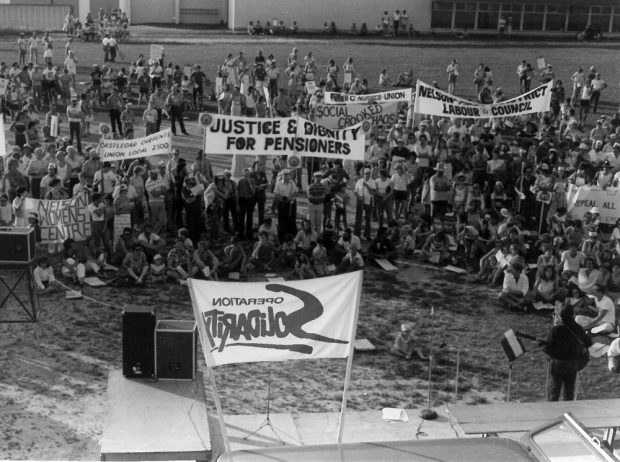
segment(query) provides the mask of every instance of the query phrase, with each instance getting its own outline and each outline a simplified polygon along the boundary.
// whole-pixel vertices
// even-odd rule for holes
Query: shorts
[[[580,106],[586,108],[584,107],[589,107],[590,103],[590,102],[589,98],[588,100],[581,99],[583,100],[580,100]]]
[[[408,192],[406,191],[394,190],[394,200],[407,200],[408,196]]]

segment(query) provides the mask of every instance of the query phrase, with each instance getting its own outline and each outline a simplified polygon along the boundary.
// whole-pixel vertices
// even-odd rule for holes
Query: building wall
[[[97,17],[98,12],[101,7],[104,11],[108,11],[119,8],[119,0],[90,0],[90,10],[91,14],[94,18]]]
[[[130,16],[132,24],[159,23],[171,24],[175,22],[175,0],[131,0],[131,11]]]
[[[223,21],[226,22],[228,18],[228,0],[180,0],[180,24],[219,24]]]
[[[373,30],[380,21],[383,12],[388,11],[391,15],[396,9],[408,11],[409,23],[414,25],[415,29],[425,31],[430,29],[431,0],[384,0],[380,2],[373,0],[304,0],[300,1],[288,0],[229,0],[229,28],[237,30],[245,29],[250,21],[260,20],[263,25],[268,20],[278,19],[289,25],[295,20],[301,30],[320,30],[325,22],[334,21],[338,30],[348,31],[354,21],[359,29],[361,23],[366,23],[369,30]]]
[[[67,6],[27,5],[0,4],[0,29],[30,31],[36,30],[40,31],[45,30],[55,31],[62,30],[64,19],[71,7]]]

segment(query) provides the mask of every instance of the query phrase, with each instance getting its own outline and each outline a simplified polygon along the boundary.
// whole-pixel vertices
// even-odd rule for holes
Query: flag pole
[[[350,341],[345,377],[343,394],[341,406],[341,410],[338,424],[337,439],[337,444],[341,444],[344,428],[344,424],[347,401],[347,391],[349,386],[352,366],[354,353],[354,343],[356,336],[356,332],[359,313],[362,286],[363,282],[363,271],[358,271],[359,275],[357,295],[355,303],[356,303],[353,320],[353,324]]]
[[[192,279],[190,277],[187,281],[195,318],[199,332],[199,338],[207,366],[207,372],[211,383],[213,398],[218,416],[219,423],[226,454],[230,452],[230,446],[225,423],[223,414],[219,392],[217,387],[213,370],[214,361],[210,351],[210,346],[205,342],[208,338],[205,325],[202,321],[202,317],[193,291]]]

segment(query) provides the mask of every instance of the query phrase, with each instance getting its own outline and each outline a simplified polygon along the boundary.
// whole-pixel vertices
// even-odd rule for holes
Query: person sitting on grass
[[[575,316],[575,321],[585,329],[589,333],[594,329],[596,334],[605,334],[615,332],[616,328],[615,307],[611,299],[603,293],[603,287],[599,284],[594,284],[593,291],[590,304],[594,306],[597,312],[596,317],[592,318],[588,316],[581,315]]]
[[[368,249],[368,258],[376,260],[379,259],[386,259],[394,264],[395,258],[397,253],[392,242],[389,237],[387,227],[382,227],[378,229],[377,236],[371,243]]]
[[[191,258],[189,253],[185,248],[183,244],[183,239],[177,238],[172,249],[169,252],[167,256],[167,270],[166,272],[167,276],[183,286],[189,276],[191,269]]]
[[[165,246],[165,241],[158,235],[153,232],[153,228],[151,224],[145,224],[142,233],[138,236],[137,241],[141,245],[144,252],[148,257],[152,258],[156,254],[163,250]]]
[[[152,262],[149,266],[148,279],[150,283],[157,284],[161,284],[165,282],[166,278],[166,264],[164,263],[162,255],[156,254],[153,258]]]
[[[412,331],[412,323],[406,322],[401,325],[401,331],[396,337],[394,345],[390,350],[390,354],[408,360],[412,359],[414,355],[418,358],[423,360],[427,359],[423,354],[420,349],[414,346],[414,339]]]
[[[527,301],[526,296],[529,290],[529,281],[527,277],[523,272],[524,266],[520,261],[514,261],[504,272],[503,288],[499,296],[500,301],[505,308],[516,310],[525,308]]]
[[[37,291],[40,293],[43,292],[49,292],[55,289],[57,282],[54,275],[53,268],[49,264],[49,260],[47,256],[44,255],[38,258],[37,264],[33,271],[33,275]]]
[[[211,250],[209,241],[199,241],[196,249],[193,254],[193,258],[192,277],[196,277],[200,273],[208,280],[218,280],[217,276],[217,272],[219,264],[219,260]]]
[[[402,232],[402,236],[401,240],[400,247],[405,257],[409,257],[413,255],[415,250],[416,244],[415,235],[415,231],[412,227],[407,225],[403,227]]]
[[[230,273],[238,272],[240,276],[246,273],[247,257],[245,251],[241,245],[239,235],[236,235],[231,238],[230,242],[231,243],[224,248],[224,255],[220,264],[218,273],[220,277],[228,278]]]
[[[132,245],[131,251],[124,259],[122,265],[127,273],[127,280],[128,282],[139,286],[145,284],[149,269],[149,265],[147,261],[147,258],[139,242]]]
[[[316,245],[313,249],[311,255],[311,261],[315,272],[319,277],[326,276],[328,271],[327,270],[328,253],[326,248],[323,243],[323,241],[320,237],[317,241]]]
[[[554,265],[546,265],[537,276],[534,284],[533,297],[536,301],[547,303],[551,303],[558,298],[558,283]]]
[[[259,239],[255,244],[247,267],[248,271],[264,272],[272,270],[272,265],[274,261],[276,249],[273,243],[269,239],[269,234],[265,231],[261,231],[259,234]]]
[[[347,272],[357,271],[364,268],[364,261],[362,256],[359,252],[355,246],[350,246],[346,254],[342,259],[336,270],[336,274],[341,274]]]
[[[445,264],[451,262],[451,256],[449,248],[450,242],[444,231],[438,231],[428,236],[428,237],[422,247],[421,258],[424,262],[429,261],[438,264]]]
[[[136,242],[135,235],[133,229],[129,227],[125,227],[122,232],[121,236],[117,240],[114,251],[114,258],[113,260],[114,264],[122,264],[125,258],[131,251],[132,246]]]
[[[311,263],[309,258],[306,254],[302,252],[298,252],[296,256],[295,269],[294,267],[293,276],[298,278],[300,280],[315,278],[316,274]]]

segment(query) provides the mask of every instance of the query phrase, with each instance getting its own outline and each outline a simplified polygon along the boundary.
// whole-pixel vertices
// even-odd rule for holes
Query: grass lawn
[[[36,341],[32,324],[0,325],[0,433],[6,436],[0,442],[0,458],[59,459],[98,459],[97,441],[101,436],[106,407],[105,389],[108,370],[121,367],[120,307],[127,303],[156,306],[160,319],[192,319],[191,305],[186,287],[170,286],[147,289],[85,289],[86,294],[116,307],[106,307],[87,300],[65,301],[64,293],[42,297],[41,342]],[[496,291],[473,283],[470,277],[457,275],[412,261],[403,263],[397,275],[372,268],[366,270],[357,338],[368,338],[379,350],[355,355],[348,408],[357,410],[423,406],[426,400],[427,366],[423,361],[401,362],[386,354],[402,321],[412,321],[422,349],[437,348],[433,403],[454,402],[481,403],[504,399],[508,364],[500,345],[502,333],[511,327],[544,338],[551,325],[550,314],[519,314],[503,312],[496,304]],[[300,57],[312,49],[321,68],[332,56],[340,66],[350,55],[358,65],[358,73],[376,84],[380,70],[386,68],[393,77],[397,72],[412,69],[417,77],[429,83],[435,79],[445,88],[445,67],[454,56],[463,64],[457,94],[473,99],[472,71],[480,61],[492,67],[495,81],[509,97],[517,93],[516,67],[522,58],[534,63],[540,55],[553,65],[557,76],[566,80],[578,65],[598,67],[611,86],[603,95],[605,113],[618,106],[617,76],[620,70],[617,45],[564,43],[520,43],[452,42],[359,41],[351,39],[323,40],[251,39],[245,36],[208,35],[192,31],[180,36],[175,31],[146,29],[121,46],[126,59],[114,67],[128,67],[128,60],[149,52],[148,40],[166,39],[166,57],[181,65],[200,63],[211,78],[227,53],[243,50],[251,60],[260,48],[283,64],[293,45],[299,48]],[[305,412],[336,411],[340,406],[345,367],[345,360],[310,360],[273,364],[273,412]],[[221,366],[215,372],[225,414],[265,413],[267,369],[262,363]],[[524,341],[528,352],[513,365],[512,400],[534,401],[543,400],[547,360],[534,344]],[[615,398],[619,379],[605,372],[605,358],[593,359],[581,375],[579,398]],[[100,45],[79,43],[73,46],[80,61],[80,73],[86,74],[94,62],[103,63]],[[0,40],[0,61],[12,62],[15,58],[13,37]],[[459,395],[455,395],[456,350],[461,357]],[[59,40],[54,52],[58,55],[64,50]],[[430,317],[430,305],[435,307],[436,316]],[[201,143],[195,136],[193,149]],[[215,411],[209,396],[209,410]]]

